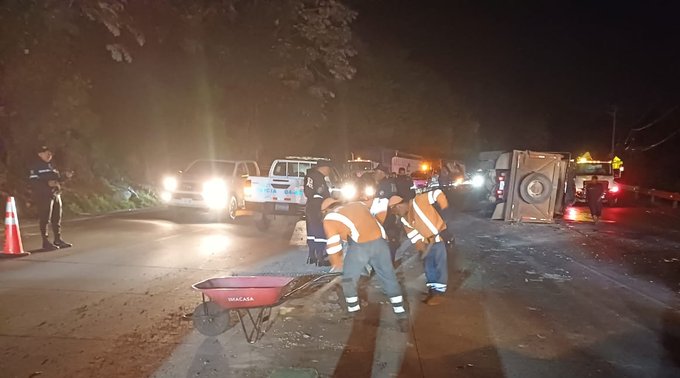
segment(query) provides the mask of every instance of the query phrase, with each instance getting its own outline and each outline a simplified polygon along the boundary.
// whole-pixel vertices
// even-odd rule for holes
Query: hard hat
[[[402,197],[396,195],[391,197],[390,198],[388,202],[388,207],[391,207],[401,203],[405,201],[404,200]]]
[[[340,202],[341,201],[331,198],[327,198],[323,200],[321,206],[321,211],[325,211],[326,210],[335,204]]]

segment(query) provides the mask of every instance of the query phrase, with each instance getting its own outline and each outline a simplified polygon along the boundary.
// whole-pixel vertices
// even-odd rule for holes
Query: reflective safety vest
[[[420,242],[429,243],[443,241],[439,234],[446,229],[446,224],[442,217],[434,206],[435,202],[443,210],[449,207],[445,194],[439,189],[433,191],[416,195],[416,197],[409,202],[409,211],[407,215],[400,219],[403,225],[407,235],[413,244]]]
[[[329,255],[337,253],[342,250],[342,241],[348,242],[363,243],[374,241],[380,238],[386,239],[386,234],[382,226],[371,214],[367,205],[361,202],[353,202],[341,206],[329,213],[324,217],[323,224],[327,239],[327,252]]]

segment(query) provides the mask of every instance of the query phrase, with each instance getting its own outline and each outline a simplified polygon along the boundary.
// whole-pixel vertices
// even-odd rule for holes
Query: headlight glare
[[[213,209],[222,209],[226,207],[227,203],[228,192],[226,183],[222,180],[218,179],[211,179],[213,180],[206,181],[203,185],[203,190],[202,195],[208,206]]]
[[[178,181],[175,177],[169,176],[165,177],[164,178],[162,184],[164,189],[171,192],[176,190],[178,186]]]
[[[357,193],[357,189],[355,185],[353,184],[346,184],[342,187],[341,191],[343,198],[347,200],[351,200],[356,198]]]
[[[479,188],[483,186],[485,182],[484,176],[477,174],[478,175],[474,175],[471,180],[471,185],[476,188]]]

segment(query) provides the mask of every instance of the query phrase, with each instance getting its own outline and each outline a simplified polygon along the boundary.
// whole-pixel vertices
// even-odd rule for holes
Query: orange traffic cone
[[[24,251],[21,239],[15,201],[13,197],[9,197],[7,201],[5,220],[5,239],[4,248],[0,256],[1,257],[16,257],[29,255],[30,253]]]

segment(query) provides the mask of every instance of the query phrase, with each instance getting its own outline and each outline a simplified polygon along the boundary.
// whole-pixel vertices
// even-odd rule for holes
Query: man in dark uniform
[[[323,200],[330,197],[330,181],[328,177],[331,172],[331,166],[329,161],[325,160],[320,160],[316,165],[308,170],[304,180],[304,193],[307,200],[305,209],[307,236],[307,241],[309,252],[307,263],[319,266],[329,266],[329,262],[325,260],[326,254],[326,239],[321,211],[321,204]]]
[[[400,167],[398,177],[397,175],[396,181],[397,195],[402,198],[406,201],[408,201],[415,197],[414,185],[413,181],[410,176],[407,175],[404,167]]]
[[[72,172],[67,172],[63,176],[52,166],[51,162],[53,154],[45,145],[38,148],[37,154],[39,158],[31,165],[29,178],[32,190],[34,203],[38,211],[40,232],[43,240],[43,250],[52,250],[71,247],[72,245],[61,239],[61,232],[62,202],[60,197],[61,189],[61,183],[72,176]],[[47,224],[51,222],[54,236],[54,244],[48,240]]]

